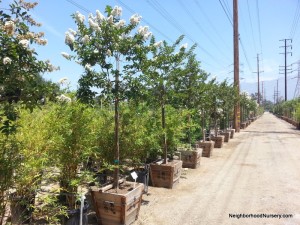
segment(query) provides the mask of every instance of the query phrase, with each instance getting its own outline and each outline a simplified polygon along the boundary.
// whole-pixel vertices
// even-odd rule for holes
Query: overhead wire
[[[297,29],[299,21],[300,15],[300,0],[298,0],[298,2],[296,10],[293,21],[290,33],[290,38],[293,39]]]
[[[168,36],[162,32],[152,24],[148,21],[146,19],[142,18],[141,20],[145,22],[148,25],[154,30],[167,39],[172,42],[175,41],[173,40]],[[136,12],[127,5],[120,0],[116,0],[121,6],[127,9],[130,13],[135,14]]]
[[[257,51],[256,42],[255,41],[253,27],[252,18],[250,13],[249,0],[247,0],[247,5],[248,13],[250,24],[252,36],[253,43],[255,48],[256,53]]]
[[[147,0],[148,4],[156,11],[168,22],[182,34],[183,34],[193,43],[197,44],[197,48],[198,48],[208,55],[211,58],[216,61],[220,61],[217,58],[204,48],[187,33],[182,26],[180,26],[177,22],[172,16],[172,15],[168,13],[168,12],[158,1],[154,0],[150,1],[151,0]]]
[[[262,49],[261,34],[261,27],[260,16],[259,7],[258,0],[256,0],[257,15],[258,27],[259,35],[260,49],[260,53],[262,53]]]
[[[223,56],[227,57],[229,55],[224,54],[224,52],[220,51],[220,49],[217,45],[212,39],[200,25],[196,18],[194,17],[192,13],[186,6],[183,2],[183,0],[180,0],[178,1],[187,15],[188,16],[189,16],[196,25],[197,27],[207,38],[214,46]]]
[[[225,13],[228,20],[233,27],[233,23],[231,17],[229,15],[229,11],[228,13],[224,5],[223,6],[224,1],[223,4],[221,0],[219,0],[219,2],[221,5],[224,12]]]
[[[211,29],[212,28],[219,38],[228,49],[232,49],[228,46],[228,44],[224,39],[220,33],[218,31],[212,22],[209,18],[205,11],[204,9],[203,11],[203,9],[197,0],[194,0],[194,2],[201,12],[201,13],[206,19],[210,25]]]

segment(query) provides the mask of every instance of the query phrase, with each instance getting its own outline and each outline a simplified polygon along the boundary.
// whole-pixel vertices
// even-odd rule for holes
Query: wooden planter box
[[[223,132],[220,132],[220,135],[224,136],[224,142],[229,142],[230,138],[231,132],[227,131]]]
[[[235,130],[236,129],[228,129],[228,130],[230,133],[230,139],[233,139],[234,138]]]
[[[202,154],[202,148],[195,148],[197,149],[187,150],[179,150],[180,154],[181,153],[182,167],[185,168],[190,168],[195,169],[199,167],[200,165],[200,161]]]
[[[175,185],[179,183],[179,179],[181,175],[182,167],[182,161],[180,160],[172,160],[174,161],[170,161],[166,164],[159,164],[161,165],[155,164],[150,164],[150,175],[153,187],[162,187],[172,189]]]
[[[224,140],[224,136],[215,136],[217,137],[212,137],[211,140],[215,142],[214,147],[217,148],[222,148],[223,146]]]
[[[240,128],[243,129],[247,128],[246,127],[246,123],[244,122],[240,124]]]
[[[98,220],[98,225],[128,225],[133,223],[138,217],[144,189],[144,184],[140,183],[136,183],[133,189],[133,182],[126,182],[125,187],[120,186],[120,190],[116,194],[114,189],[111,188],[107,190],[106,188],[91,187],[91,192],[92,202],[94,206]]]
[[[203,149],[202,153],[202,157],[208,157],[212,156],[212,152],[214,147],[214,142],[212,141],[199,142],[201,141],[197,142],[198,146]]]

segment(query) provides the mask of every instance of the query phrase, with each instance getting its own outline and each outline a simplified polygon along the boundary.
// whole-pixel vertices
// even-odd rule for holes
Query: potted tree
[[[135,31],[141,19],[139,15],[135,14],[130,18],[130,22],[127,25],[125,20],[121,19],[122,9],[116,5],[114,8],[107,6],[105,10],[106,16],[97,10],[95,15],[90,14],[87,25],[84,16],[78,12],[73,15],[79,31],[69,30],[66,35],[66,43],[77,55],[71,56],[66,53],[62,54],[68,59],[77,59],[81,65],[85,68],[85,72],[79,81],[78,99],[86,103],[91,103],[97,93],[105,97],[108,104],[113,103],[114,107],[114,154],[113,162],[109,162],[114,165],[114,176],[113,183],[105,187],[101,188],[95,186],[91,188],[91,192],[93,203],[98,218],[102,224],[111,224],[113,220],[117,224],[130,224],[137,218],[141,202],[141,198],[143,191],[143,184],[134,185],[133,183],[120,184],[119,176],[120,156],[120,103],[126,99],[130,99],[131,94],[137,89],[139,71],[138,70],[142,60],[146,57],[146,48],[144,44],[151,35],[147,27],[140,27]]]
[[[150,173],[153,186],[160,187],[173,188],[173,186],[179,182],[182,165],[182,160],[168,160],[168,141],[167,136],[168,126],[166,123],[166,109],[169,102],[170,104],[170,96],[176,94],[173,88],[175,85],[176,81],[182,72],[182,66],[188,54],[186,50],[186,45],[179,46],[179,52],[175,53],[179,45],[183,38],[181,35],[174,44],[169,46],[166,41],[155,42],[155,38],[151,38],[151,58],[143,62],[143,72],[144,78],[149,94],[148,100],[153,100],[149,103],[160,108],[161,112],[161,140],[163,152],[163,160],[158,163],[150,163]],[[151,98],[152,95],[155,99]]]
[[[200,69],[200,62],[196,60],[196,54],[190,54],[182,72],[177,81],[175,85],[175,92],[178,94],[172,97],[172,105],[186,109],[187,113],[186,117],[187,119],[186,124],[186,136],[184,140],[186,144],[185,148],[180,148],[181,158],[183,162],[183,167],[193,168],[197,168],[200,164],[200,160],[202,155],[202,149],[196,144],[196,140],[201,136],[199,131],[201,126],[200,121],[198,110],[200,109],[203,99],[203,95],[205,88],[205,82],[208,76],[204,71]]]

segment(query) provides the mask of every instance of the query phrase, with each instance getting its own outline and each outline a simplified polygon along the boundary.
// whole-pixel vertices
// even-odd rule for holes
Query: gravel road
[[[238,224],[247,225],[271,224],[294,225],[300,225],[300,131],[269,113],[265,114],[245,129],[240,132],[220,149],[214,149],[212,158],[201,158],[201,166],[197,169],[184,170],[179,184],[172,190],[168,189],[149,187],[149,194],[143,196],[143,204],[141,208],[139,218],[133,225],[234,225]],[[293,218],[277,218],[289,215]],[[249,218],[236,218],[241,215]],[[259,218],[264,216],[269,218]]]

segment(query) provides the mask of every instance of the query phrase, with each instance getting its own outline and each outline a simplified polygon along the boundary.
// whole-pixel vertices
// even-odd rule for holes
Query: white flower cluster
[[[97,22],[95,22],[93,18],[89,18],[89,21],[88,19],[90,27],[95,31],[101,32],[101,28],[99,26]]]
[[[85,16],[83,15],[78,11],[75,13],[75,18],[78,23],[83,23],[85,20]]]
[[[163,42],[164,41],[160,41],[153,44],[153,46],[157,48],[161,46]]]
[[[13,35],[15,31],[15,23],[12,21],[6,21],[4,27],[4,29],[8,35]]]
[[[70,97],[68,97],[63,94],[61,94],[61,95],[56,97],[59,101],[64,102],[71,102],[72,101]]]
[[[114,25],[119,29],[124,26],[126,22],[124,21],[126,20],[121,20]]]
[[[99,10],[96,10],[96,17],[98,21],[98,22],[102,23],[101,22],[105,20],[105,16],[103,16]]]
[[[66,35],[65,38],[65,43],[68,45],[73,45],[73,44],[75,40],[75,38],[73,34],[69,31],[68,31],[64,34]]]
[[[111,14],[115,17],[120,17],[122,14],[122,8],[118,6],[115,6],[112,11]]]
[[[130,19],[130,23],[133,25],[135,25],[139,24],[142,18],[142,17],[137,14],[133,14],[135,15],[132,15]]]
[[[149,32],[149,27],[147,26],[142,27],[144,26],[140,26],[138,29],[138,33],[143,36],[144,40],[147,40],[152,34],[153,33]]]
[[[61,55],[65,58],[69,60],[71,59],[71,57],[68,53],[64,52],[61,52]]]
[[[109,55],[109,57],[112,56],[112,53],[110,49],[108,49],[106,53],[108,57]]]
[[[90,39],[88,35],[85,35],[82,39],[82,43],[85,44],[87,44],[88,43]]]
[[[6,58],[3,58],[3,63],[4,65],[11,64],[12,60],[8,57],[4,57]]]
[[[62,85],[67,84],[68,78],[66,77],[61,78],[58,82],[58,83]]]
[[[180,49],[185,49],[189,46],[188,45],[186,42],[184,45],[183,43],[180,47]]]
[[[28,40],[24,39],[22,40],[21,41],[20,39],[19,44],[22,45],[23,48],[28,48],[29,42]]]
[[[89,64],[87,64],[84,66],[86,70],[91,71],[91,65]]]

